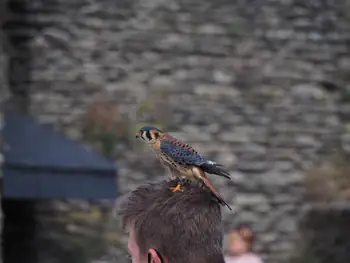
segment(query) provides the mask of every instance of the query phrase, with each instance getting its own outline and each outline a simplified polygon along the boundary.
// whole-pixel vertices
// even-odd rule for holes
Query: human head
[[[249,226],[245,225],[240,225],[237,227],[231,232],[230,237],[230,241],[229,246],[231,254],[236,255],[240,255],[251,251],[252,250],[253,240],[253,232],[251,228]]]
[[[132,263],[143,263],[147,262],[147,255],[151,253],[153,263],[161,263],[156,251],[158,251],[165,261],[171,263],[224,263],[222,248],[222,227],[220,206],[217,201],[210,192],[200,188],[198,184],[191,182],[183,186],[184,192],[173,192],[168,189],[177,185],[177,180],[167,181],[150,183],[140,186],[135,190],[122,202],[118,214],[121,216],[123,225],[129,232],[129,237],[128,248],[133,259]]]

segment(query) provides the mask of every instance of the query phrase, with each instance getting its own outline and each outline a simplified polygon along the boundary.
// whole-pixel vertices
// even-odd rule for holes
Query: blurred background
[[[127,237],[113,213],[116,199],[146,181],[164,178],[165,172],[152,153],[134,139],[137,128],[144,124],[152,124],[189,143],[206,156],[229,167],[234,183],[212,177],[215,184],[227,201],[235,207],[235,214],[223,208],[224,227],[226,232],[239,223],[251,224],[256,237],[254,250],[268,263],[346,263],[350,257],[350,33],[350,2],[346,0],[186,0],[0,0],[0,73],[2,193],[1,215],[2,251],[3,262],[76,263],[129,262],[126,250]]]

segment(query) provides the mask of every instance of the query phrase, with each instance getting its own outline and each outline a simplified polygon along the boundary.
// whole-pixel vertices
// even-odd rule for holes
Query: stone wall
[[[13,60],[18,62],[12,69],[13,76],[21,76],[21,80],[16,82],[16,87],[27,94],[30,102],[28,108],[31,114],[39,117],[43,122],[54,123],[71,137],[82,139],[81,118],[93,101],[101,94],[111,99],[120,112],[128,114],[130,121],[158,122],[158,115],[169,132],[190,143],[207,156],[229,167],[236,184],[219,179],[212,179],[230,203],[235,203],[237,214],[233,215],[224,209],[225,225],[226,229],[241,221],[252,223],[257,233],[257,249],[267,262],[284,262],[294,245],[298,217],[303,195],[302,181],[306,170],[332,150],[342,148],[349,137],[342,117],[348,111],[342,98],[345,88],[346,72],[350,66],[349,44],[350,36],[349,9],[345,0],[333,1],[275,0],[255,1],[191,0],[185,1],[155,0],[53,1],[43,0],[33,1],[17,0],[10,6],[13,16],[6,30],[17,48],[25,44],[26,52],[17,52]],[[117,160],[120,168],[120,191],[125,192],[163,172],[162,168],[151,154],[141,151],[141,145],[120,143],[115,147],[119,153]],[[141,118],[134,114],[139,102],[152,101],[150,109]],[[22,65],[26,65],[24,74]]]
[[[8,85],[7,80],[7,58],[5,50],[5,42],[4,35],[2,31],[3,20],[5,17],[5,0],[0,0],[0,179],[2,182],[2,171],[1,167],[3,162],[3,156],[1,151],[3,142],[1,136],[1,131],[4,126],[3,114],[2,113],[3,105],[9,95]],[[2,228],[3,219],[2,208],[0,204],[0,236],[2,237]],[[2,239],[0,237],[0,263],[2,263]]]
[[[1,109],[0,110],[0,147],[2,147],[1,129],[4,124],[3,117]],[[0,204],[0,236],[2,237],[2,225],[3,219],[2,208]],[[0,153],[0,180],[2,181],[3,176],[2,174],[2,170],[3,156],[1,152]],[[0,263],[2,263],[2,245],[0,248]],[[0,244],[2,244],[2,239],[1,237],[0,240]],[[1,68],[1,63],[0,66]]]
[[[3,219],[2,208],[0,204],[0,236],[2,237],[2,232],[3,228],[2,227]],[[4,124],[2,118],[2,113],[0,108],[0,148],[2,144],[1,137],[1,126],[5,125]],[[2,169],[1,169],[3,161],[3,156],[1,152],[0,155],[0,179],[2,182],[2,177],[3,177],[2,173]],[[2,245],[0,248],[0,263],[2,263]],[[0,240],[0,244],[2,244],[2,239],[1,237]]]

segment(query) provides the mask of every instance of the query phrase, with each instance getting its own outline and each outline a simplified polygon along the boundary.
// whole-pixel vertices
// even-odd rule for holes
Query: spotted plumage
[[[215,189],[205,173],[213,174],[231,179],[229,174],[222,165],[207,159],[201,155],[189,145],[180,140],[177,139],[168,134],[164,133],[157,128],[152,126],[145,126],[140,129],[136,135],[137,138],[141,138],[150,145],[152,149],[160,160],[162,164],[168,168],[172,176],[174,176],[180,179],[180,184],[176,187],[172,188],[173,191],[183,191],[181,188],[183,179],[188,179],[202,182],[218,199],[221,203],[226,205],[231,211],[230,207]]]

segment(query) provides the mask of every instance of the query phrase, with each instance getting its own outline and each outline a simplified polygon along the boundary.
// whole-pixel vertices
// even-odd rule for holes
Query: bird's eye
[[[146,131],[148,132],[145,132],[145,134],[148,140],[151,141],[152,139],[150,132]]]

